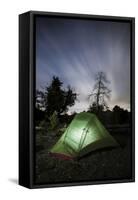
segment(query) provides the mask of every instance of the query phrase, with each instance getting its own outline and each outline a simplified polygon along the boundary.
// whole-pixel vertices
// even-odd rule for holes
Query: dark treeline
[[[92,111],[88,110],[87,112],[91,112],[96,114],[101,121],[106,125],[112,125],[125,124],[129,124],[130,122],[130,115],[131,113],[129,111],[122,108],[117,105],[115,106],[114,106],[113,110],[101,111],[98,114]],[[37,108],[35,110],[35,114],[36,124],[39,125],[39,124],[42,120],[46,120],[49,121],[47,116],[45,112]],[[64,123],[66,122],[70,122],[72,120],[76,113],[75,112],[71,115],[68,115],[67,113],[60,116],[59,115],[59,120]]]
[[[65,89],[64,87],[63,89],[63,82],[61,82],[59,78],[54,76],[52,79],[50,84],[42,90],[41,91],[37,90],[36,93],[36,102],[35,115],[36,125],[41,127],[42,123],[49,123],[51,120],[51,126],[54,127],[57,123],[61,124],[59,122],[67,124],[72,120],[76,113],[74,112],[73,114],[69,115],[67,113],[70,107],[74,105],[77,100],[78,96],[74,89],[69,86]],[[110,125],[129,124],[130,122],[130,112],[127,111],[129,110],[124,109],[117,105],[116,104],[112,110],[110,110],[107,104],[107,101],[110,97],[111,91],[109,87],[109,82],[104,72],[98,72],[95,77],[95,84],[92,91],[88,96],[90,100],[90,104],[86,112],[88,112],[95,113],[102,122],[106,125]]]

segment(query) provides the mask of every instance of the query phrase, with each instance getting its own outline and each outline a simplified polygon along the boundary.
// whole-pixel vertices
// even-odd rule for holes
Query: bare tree
[[[94,104],[98,112],[100,109],[101,108],[108,108],[106,101],[106,99],[109,99],[110,97],[111,91],[108,87],[109,82],[110,83],[107,78],[105,73],[101,71],[102,72],[98,72],[95,77],[95,84],[91,94],[89,95],[89,99],[91,99],[92,103],[91,102],[91,106]]]

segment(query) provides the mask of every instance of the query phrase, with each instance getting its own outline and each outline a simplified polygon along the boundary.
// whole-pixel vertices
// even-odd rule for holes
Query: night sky
[[[53,76],[58,76],[63,83],[64,88],[70,85],[79,95],[78,97],[79,101],[75,103],[75,105],[69,109],[69,112],[87,110],[90,104],[88,97],[92,90],[94,85],[94,78],[96,73],[100,71],[105,72],[110,83],[109,87],[112,91],[110,100],[107,102],[111,110],[116,104],[126,109],[130,110],[130,24],[123,22],[99,21],[76,19],[51,18],[45,17],[37,17],[36,20],[36,87],[38,89],[49,84]]]

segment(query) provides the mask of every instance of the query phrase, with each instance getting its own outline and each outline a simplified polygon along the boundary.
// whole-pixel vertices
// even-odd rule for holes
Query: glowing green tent
[[[58,141],[53,147],[50,152],[60,156],[69,158],[80,157],[88,153],[89,152],[102,148],[107,147],[114,147],[118,145],[118,144],[114,139],[108,132],[98,119],[95,114],[88,113],[86,112],[81,112],[83,113],[76,114],[76,115],[64,133]]]

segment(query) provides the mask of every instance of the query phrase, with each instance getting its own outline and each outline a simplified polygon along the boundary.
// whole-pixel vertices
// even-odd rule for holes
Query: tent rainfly
[[[69,125],[66,130],[58,141],[53,147],[50,151],[51,153],[56,155],[60,157],[73,159],[73,158],[77,157],[81,157],[86,154],[92,151],[103,148],[108,147],[114,147],[118,146],[118,144],[115,140],[108,132],[102,124],[98,119],[95,114],[85,112],[81,112],[81,113],[75,115],[74,119],[72,121]]]

